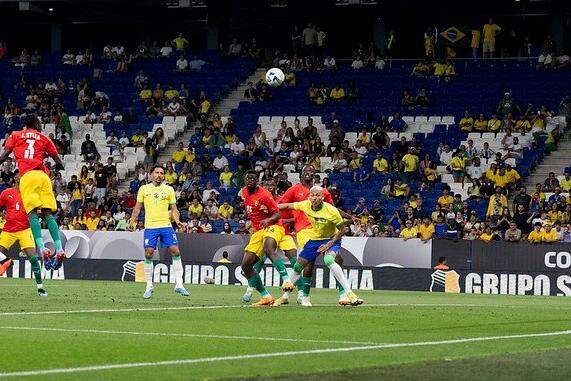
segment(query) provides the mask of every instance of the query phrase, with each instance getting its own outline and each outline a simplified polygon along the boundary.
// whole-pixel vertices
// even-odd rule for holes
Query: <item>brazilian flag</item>
[[[469,47],[472,38],[471,33],[471,28],[467,26],[459,27],[451,26],[442,30],[441,30],[438,36],[438,43],[444,46],[449,46],[455,49]]]

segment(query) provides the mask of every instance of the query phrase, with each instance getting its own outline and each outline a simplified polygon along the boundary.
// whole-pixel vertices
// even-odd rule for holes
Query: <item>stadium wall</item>
[[[342,244],[342,254],[346,271],[353,288],[357,290],[399,290],[462,293],[571,296],[571,256],[569,244],[534,245],[526,243],[520,243],[435,240],[427,243],[417,240],[345,237]],[[100,232],[62,231],[64,246],[69,257],[61,270],[53,272],[43,272],[47,279],[80,279],[95,280],[144,281],[143,266],[143,238],[141,232]],[[178,234],[185,271],[185,283],[192,284],[247,285],[246,280],[241,273],[239,265],[248,236],[243,235]],[[164,251],[156,254],[155,283],[174,283],[170,260]],[[313,285],[318,288],[335,288],[335,282],[328,269],[318,262]],[[31,270],[28,261],[20,260],[3,276],[31,278]],[[279,274],[267,263],[262,275],[267,286],[279,286]],[[435,270],[431,267],[442,257],[446,257],[450,270]],[[218,263],[225,251],[231,263]],[[10,256],[16,257],[19,250],[13,249]],[[45,240],[49,242],[49,234],[46,230]]]

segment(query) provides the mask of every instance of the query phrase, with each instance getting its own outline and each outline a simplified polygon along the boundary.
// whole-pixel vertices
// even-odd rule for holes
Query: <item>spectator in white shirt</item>
[[[365,66],[364,65],[362,58],[359,56],[353,60],[353,61],[351,65],[352,69],[357,70],[361,69]]]
[[[166,109],[165,111],[165,115],[175,116],[179,114],[181,107],[181,106],[177,99],[172,99],[170,103],[168,104]]]
[[[189,67],[188,67],[190,71],[195,71],[197,72],[201,70],[202,66],[206,65],[206,61],[202,60],[197,57],[193,57],[189,63]]]
[[[62,211],[66,211],[69,205],[71,198],[71,197],[67,189],[67,187],[62,187],[56,199],[60,204]]]
[[[121,136],[119,140],[120,145],[124,148],[125,147],[128,145],[129,145],[130,141],[127,135],[126,131],[122,131]]]
[[[234,38],[231,43],[228,50],[228,54],[231,56],[236,56],[240,55],[242,47],[240,43],[238,42],[237,38]]]
[[[187,70],[189,65],[187,60],[184,56],[180,56],[178,60],[176,61],[176,65],[177,71],[182,72]]]
[[[81,50],[75,57],[75,64],[78,65],[83,65],[84,63],[84,54]]]
[[[229,147],[232,152],[233,155],[237,156],[241,154],[245,149],[245,147],[244,143],[241,142],[239,137],[237,136],[235,136],[233,142],[231,143]]]
[[[523,148],[519,141],[518,137],[513,137],[512,143],[504,143],[504,148],[508,151],[506,155],[504,155],[503,160],[507,159],[508,158],[515,158],[517,159],[522,157]]]
[[[570,66],[571,63],[569,55],[566,55],[564,51],[562,50],[561,50],[560,54],[561,55],[556,58],[556,68],[560,69],[563,68]]]
[[[103,49],[103,54],[104,58],[109,59],[113,58],[112,57],[112,46],[108,45],[105,45]]]
[[[330,56],[327,56],[324,61],[324,67],[327,69],[334,69],[336,66],[336,62],[334,58]]]
[[[480,158],[476,156],[477,157],[474,157],[472,161],[472,165],[466,168],[466,170],[469,176],[473,179],[479,179],[485,171],[483,167],[481,166],[481,162]]]
[[[44,88],[45,88],[46,91],[57,91],[58,88],[54,81],[50,81],[46,83]]]
[[[112,117],[112,113],[108,110],[106,106],[102,106],[102,111],[98,118],[99,123],[106,123],[110,122]]]
[[[453,151],[451,150],[449,145],[444,145],[444,147],[441,153],[440,154],[440,161],[442,165],[448,165],[448,164],[452,157]]]
[[[115,46],[113,47],[112,47],[111,51],[114,58],[118,58],[122,57],[125,51],[124,47],[122,46]]]
[[[170,56],[172,53],[173,49],[170,43],[171,42],[166,41],[164,46],[160,49],[160,52],[161,56],[166,58]]]
[[[75,63],[75,57],[71,50],[67,50],[66,54],[63,55],[62,59],[62,63],[65,65],[74,65]]]
[[[538,59],[537,69],[548,69],[552,68],[553,62],[553,57],[551,53],[544,51],[538,58]]]
[[[224,156],[223,156],[221,152],[219,152],[216,157],[213,161],[213,165],[214,169],[218,171],[222,171],[224,168],[224,167],[229,165],[228,159]]]
[[[376,59],[375,64],[375,68],[379,70],[384,70],[386,65],[386,63],[384,59],[383,59],[379,56],[377,56]]]
[[[203,190],[202,198],[204,203],[206,203],[211,197],[215,197],[220,194],[217,190],[212,187],[212,183],[211,182],[207,182],[206,187],[207,188]]]

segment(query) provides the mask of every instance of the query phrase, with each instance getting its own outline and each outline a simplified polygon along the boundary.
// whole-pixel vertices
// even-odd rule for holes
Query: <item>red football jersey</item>
[[[0,195],[0,208],[6,208],[6,222],[3,230],[7,232],[18,232],[29,228],[29,224],[28,217],[25,211],[20,193],[16,188],[7,188]]]
[[[264,188],[259,186],[254,193],[250,194],[247,187],[242,188],[242,196],[244,200],[244,206],[247,216],[252,222],[253,226],[256,231],[261,229],[260,222],[265,219],[270,217],[279,211],[277,204],[273,198],[272,194]],[[281,225],[281,221],[279,219],[276,225]]]
[[[284,223],[283,219],[284,220],[287,219],[291,219],[295,218],[294,214],[292,210],[280,210],[280,218],[282,219],[282,223],[286,234],[288,235],[292,235],[291,227],[291,223]],[[282,199],[283,195],[279,196],[275,196],[275,200],[277,204],[283,203]]]
[[[32,129],[25,129],[27,130],[17,131],[12,133],[5,142],[5,149],[12,150],[21,176],[27,172],[33,170],[40,170],[49,174],[47,169],[44,164],[44,159],[48,156],[53,156],[57,155],[57,150],[51,139],[40,132]]]
[[[291,203],[304,201],[309,198],[310,189],[305,187],[302,183],[297,183],[291,187],[283,194],[280,203]],[[294,226],[296,233],[311,225],[310,221],[304,212],[300,211],[292,211],[294,216]],[[333,200],[331,195],[326,188],[324,191],[324,201],[333,205]]]

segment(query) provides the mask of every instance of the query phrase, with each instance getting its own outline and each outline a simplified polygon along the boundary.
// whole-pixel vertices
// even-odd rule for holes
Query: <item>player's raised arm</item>
[[[294,203],[279,203],[278,206],[279,210],[294,210]]]
[[[3,164],[12,152],[14,147],[13,146],[13,142],[12,135],[10,135],[7,139],[4,144],[4,149],[2,153],[1,155],[0,153],[0,165]]]
[[[46,149],[47,154],[53,159],[56,165],[56,169],[64,169],[64,164],[59,154],[55,145],[51,139],[47,138],[48,141]]]

